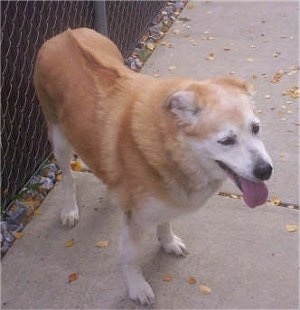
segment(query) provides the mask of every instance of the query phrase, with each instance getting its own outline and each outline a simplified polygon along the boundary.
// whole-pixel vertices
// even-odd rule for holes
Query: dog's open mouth
[[[216,161],[218,164],[235,183],[243,193],[243,197],[245,202],[249,207],[253,208],[259,205],[262,205],[267,200],[268,194],[268,190],[264,182],[260,181],[258,182],[254,182],[249,180],[242,177],[237,174],[221,161]]]

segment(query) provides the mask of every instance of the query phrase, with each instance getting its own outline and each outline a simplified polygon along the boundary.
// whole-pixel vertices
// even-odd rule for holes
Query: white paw
[[[77,224],[79,220],[79,211],[77,206],[70,210],[67,210],[63,209],[61,213],[61,220],[63,225],[68,227],[71,228],[77,225]]]
[[[155,300],[155,296],[153,291],[149,283],[145,281],[141,282],[139,282],[134,284],[129,287],[129,294],[130,298],[136,301],[138,301],[143,305],[148,305],[153,304]]]
[[[184,243],[180,238],[175,235],[174,234],[172,238],[170,241],[166,242],[162,242],[162,246],[166,253],[170,254],[174,254],[180,256],[184,256],[188,254],[187,248],[186,247]]]

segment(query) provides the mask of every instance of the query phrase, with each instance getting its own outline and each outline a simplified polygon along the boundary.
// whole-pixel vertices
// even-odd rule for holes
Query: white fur
[[[49,126],[49,136],[52,143],[55,154],[58,164],[62,171],[63,175],[62,183],[63,199],[63,207],[61,213],[61,220],[63,225],[71,227],[75,226],[79,220],[79,209],[76,200],[76,190],[71,170],[70,163],[73,153],[72,148],[70,144],[64,136],[61,130],[58,125]]]

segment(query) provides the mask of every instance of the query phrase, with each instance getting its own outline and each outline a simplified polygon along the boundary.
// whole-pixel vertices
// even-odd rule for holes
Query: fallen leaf
[[[201,284],[199,287],[199,291],[204,294],[210,294],[212,291],[212,289],[205,285]]]
[[[263,97],[266,99],[270,99],[271,97],[271,95],[267,94]]]
[[[74,246],[75,242],[75,241],[73,238],[69,240],[65,243],[65,247],[68,247],[69,248]]]
[[[227,47],[224,47],[223,50],[226,51],[230,51],[231,49]]]
[[[273,54],[273,57],[278,58],[281,54],[281,52],[277,51]]]
[[[68,277],[68,283],[70,283],[78,280],[79,276],[79,275],[76,271],[75,273],[71,273]]]
[[[176,69],[177,67],[174,65],[170,65],[168,68],[169,71],[172,71]]]
[[[288,95],[293,99],[298,99],[300,96],[300,91],[298,87],[294,85],[287,91],[287,95]]]
[[[278,83],[284,75],[286,73],[282,70],[280,70],[276,72],[273,76],[270,81],[273,83]]]
[[[37,199],[35,199],[32,197],[27,197],[29,198],[22,199],[20,202],[25,205],[25,206],[34,208],[35,210],[41,203],[41,201]]]
[[[71,162],[71,166],[72,170],[77,171],[82,171],[84,167],[81,161],[77,160],[72,160]]]
[[[279,155],[280,157],[280,161],[282,162],[286,162],[286,154],[283,153]]]
[[[24,235],[24,233],[22,232],[17,232],[13,233],[13,234],[16,239],[21,239]]]
[[[215,54],[213,53],[208,53],[210,54],[206,57],[205,58],[206,60],[210,60],[210,61],[215,59]]]
[[[298,229],[298,225],[292,224],[287,224],[286,226],[286,230],[289,232],[296,232]]]
[[[160,45],[168,47],[168,48],[172,48],[173,46],[173,45],[165,41],[161,41],[160,44]]]
[[[109,245],[109,241],[105,240],[102,240],[100,241],[95,245],[100,248],[105,248]]]
[[[155,44],[151,42],[147,42],[146,45],[147,49],[151,50],[149,51],[154,51],[156,47],[156,45]]]
[[[196,283],[197,283],[197,281],[192,275],[188,280],[187,282],[192,285]]]
[[[271,201],[270,201],[272,205],[278,206],[281,205],[281,199],[278,197],[273,197],[275,198],[271,199]]]
[[[56,176],[56,181],[61,181],[62,179],[62,173],[58,174]]]
[[[167,274],[163,277],[163,281],[165,282],[169,282],[173,280],[173,276],[169,274]]]
[[[255,60],[253,58],[249,57],[245,60],[248,62],[253,62]]]

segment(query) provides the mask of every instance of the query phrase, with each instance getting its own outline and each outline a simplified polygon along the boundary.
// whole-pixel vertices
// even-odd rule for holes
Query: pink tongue
[[[248,206],[252,208],[262,204],[267,200],[268,194],[268,190],[266,186],[263,182],[256,183],[245,179],[241,177],[239,178],[241,187],[243,192],[243,197],[245,202]]]

